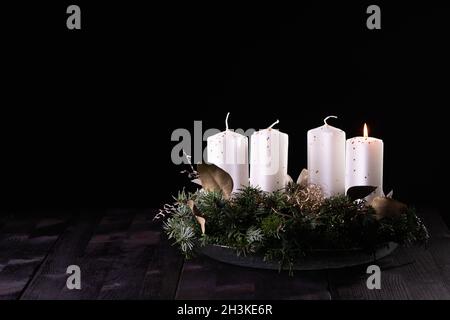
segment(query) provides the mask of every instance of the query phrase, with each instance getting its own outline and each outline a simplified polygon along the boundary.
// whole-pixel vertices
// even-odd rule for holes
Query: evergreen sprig
[[[408,209],[406,212],[393,217],[377,217],[374,209],[362,201],[353,201],[345,196],[341,196],[324,199],[317,197],[316,190],[295,184],[290,184],[284,192],[279,191],[268,193],[252,187],[246,187],[229,199],[225,199],[220,192],[207,192],[201,189],[195,193],[180,192],[172,205],[165,205],[160,214],[165,218],[164,229],[169,238],[178,246],[186,257],[192,256],[196,247],[209,244],[219,244],[234,248],[239,255],[258,253],[268,261],[278,261],[281,267],[291,266],[297,261],[314,250],[323,249],[349,249],[360,248],[372,252],[382,245],[391,241],[401,244],[425,244],[429,237],[428,231],[414,209]],[[191,209],[186,203],[192,199],[206,221],[206,233],[202,234],[200,227]]]

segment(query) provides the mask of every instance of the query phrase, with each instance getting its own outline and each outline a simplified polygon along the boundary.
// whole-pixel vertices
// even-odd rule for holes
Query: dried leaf
[[[287,174],[286,177],[286,184],[294,182],[293,181],[293,180],[291,176]]]
[[[297,180],[297,184],[301,185],[302,186],[306,186],[308,183],[308,171],[307,169],[303,169],[300,174]]]
[[[384,197],[375,197],[370,205],[375,209],[377,220],[386,217],[394,217],[399,215],[405,213],[407,209],[406,205],[396,200],[390,198]]]
[[[217,166],[213,164],[197,164],[197,170],[199,174],[199,178],[203,187],[207,191],[221,191],[225,198],[228,199],[232,193],[233,187],[233,181],[230,175],[225,171]]]
[[[201,213],[195,204],[196,203],[192,200],[188,200],[188,202],[187,203],[197,220],[200,225],[202,233],[203,234],[205,234],[205,227],[206,221],[204,217],[203,218]]]
[[[196,216],[196,218],[198,222],[199,223],[201,228],[202,234],[205,234],[205,225],[206,221],[205,218],[198,216]]]
[[[392,190],[385,196],[388,198],[393,198],[393,190]]]
[[[347,191],[347,195],[352,201],[360,199],[363,199],[369,195],[378,188],[375,186],[352,186],[354,187],[350,187]]]
[[[199,215],[199,216],[203,215],[201,213],[195,204],[196,203],[192,200],[188,200],[187,203],[187,204],[191,210],[192,212],[195,216]]]

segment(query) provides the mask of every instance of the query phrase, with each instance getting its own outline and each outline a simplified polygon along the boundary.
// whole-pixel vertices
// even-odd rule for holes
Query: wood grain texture
[[[162,242],[162,236],[161,228],[153,223],[154,213],[146,211],[136,215],[126,237],[122,243],[120,248],[121,256],[113,265],[105,280],[99,295],[99,299],[156,299],[161,298],[170,299],[174,297],[178,277],[182,264],[182,260],[178,253],[171,253],[163,248],[167,248],[167,244]]]
[[[432,211],[427,211],[427,216],[424,220],[432,235],[428,248],[420,247],[400,247],[390,256],[377,262],[382,272],[381,276],[382,290],[368,290],[366,282],[369,275],[365,273],[367,266],[337,270],[330,270],[328,274],[331,292],[333,299],[424,299],[428,300],[441,299],[450,299],[450,292],[448,283],[450,247],[450,241],[442,238],[442,234],[448,231],[437,213]]]
[[[330,299],[330,295],[327,289],[326,271],[319,271],[295,272],[293,277],[290,277],[287,272],[279,273],[273,270],[264,270],[247,268],[234,266],[212,260],[206,257],[199,257],[185,262],[179,284],[176,299],[183,299],[294,299]]]
[[[181,272],[184,261],[183,257],[175,247],[171,246],[162,231],[160,226],[155,224],[157,232],[160,234],[160,241],[158,245],[153,246],[150,253],[149,262],[146,271],[143,285],[140,296],[144,299],[173,299],[175,298]]]
[[[67,217],[64,216],[57,218],[18,217],[9,219],[2,229],[0,236],[0,299],[15,299],[19,298],[22,292],[27,286],[34,276],[36,270],[44,259],[60,235],[67,226]]]
[[[377,262],[382,271],[382,290],[368,290],[366,284],[366,265],[336,270],[296,272],[292,278],[285,272],[244,268],[226,264],[201,256],[185,261],[177,249],[170,244],[163,233],[161,224],[152,220],[156,211],[148,209],[111,209],[106,211],[96,211],[80,214],[40,217],[34,215],[29,217],[9,215],[0,218],[0,299],[105,299],[109,300],[128,299],[332,299],[450,299],[450,232],[438,214],[432,210],[422,210],[422,216],[432,235],[428,249],[416,247],[398,249],[391,255]],[[66,286],[67,268],[71,263],[81,267],[82,290],[68,290]]]
[[[154,210],[113,209],[104,213],[86,212],[72,219],[70,226],[61,235],[23,294],[21,299],[123,299],[174,299],[179,275],[183,261],[178,252],[167,243],[161,231],[161,226],[153,223]],[[74,264],[80,266],[82,290],[69,290],[66,286],[67,276],[66,271],[68,266]]]
[[[450,292],[450,231],[441,216],[435,211],[431,209],[423,210],[422,218],[428,227],[431,234],[430,245],[429,243],[428,249],[442,277],[445,286],[448,292]]]
[[[111,267],[117,259],[120,259],[120,244],[126,236],[129,227],[134,216],[134,212],[127,210],[116,209],[106,212],[96,227],[81,256],[75,257],[73,264],[78,265],[81,270],[81,290],[69,290],[65,285],[62,289],[58,299],[81,299],[86,300],[93,299],[97,299],[106,277]]]
[[[77,263],[83,255],[85,249],[91,238],[100,218],[98,214],[92,213],[84,214],[75,217],[70,221],[70,225],[60,237],[37,272],[35,276],[21,297],[21,299],[29,300],[40,299],[59,299],[70,298],[70,291],[66,289],[66,281],[68,276],[66,273],[67,267]]]

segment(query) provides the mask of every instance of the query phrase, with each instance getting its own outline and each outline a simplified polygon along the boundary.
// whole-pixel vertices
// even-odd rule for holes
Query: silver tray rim
[[[394,242],[389,242],[380,246],[375,252],[371,254],[357,248],[345,250],[331,250],[325,249],[312,251],[310,255],[305,257],[296,263],[291,268],[288,266],[283,266],[282,270],[287,270],[289,269],[302,271],[313,270],[337,269],[373,263],[389,255],[397,249],[398,244]],[[206,245],[196,249],[199,253],[218,261],[225,263],[242,267],[261,269],[280,270],[280,265],[276,262],[264,261],[263,256],[255,255],[238,256],[233,248],[227,246],[217,245]]]

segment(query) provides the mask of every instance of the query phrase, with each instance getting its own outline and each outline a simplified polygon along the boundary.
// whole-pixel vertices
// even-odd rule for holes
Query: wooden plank
[[[278,271],[246,268],[225,264],[200,255],[194,259],[185,262],[181,276],[176,297],[178,299],[287,299],[330,299],[330,294],[327,287],[326,271],[296,271],[293,277],[290,277],[287,272],[278,273]]]
[[[110,210],[101,220],[91,215],[84,215],[76,219],[60,238],[51,251],[27,289],[22,295],[22,299],[166,299],[174,297],[183,260],[176,250],[169,245],[162,234],[161,226],[153,222],[154,211],[149,210],[141,211],[135,216],[136,211],[124,210]],[[69,264],[76,264],[80,266],[82,275],[82,290],[67,290],[66,285],[67,276],[66,269]]]
[[[184,259],[180,252],[170,244],[162,230],[161,222],[157,221],[152,223],[152,230],[158,234],[158,243],[152,246],[149,253],[148,262],[142,288],[140,294],[140,298],[145,299],[174,299],[175,297]]]
[[[445,237],[450,235],[450,232],[447,226],[439,212],[435,209],[431,208],[424,208],[422,209],[418,209],[418,214],[421,218],[429,231],[432,238],[440,237],[444,236]]]
[[[20,299],[62,299],[66,298],[67,290],[65,292],[67,276],[66,271],[68,266],[75,264],[79,261],[100,219],[101,213],[87,212],[82,212],[71,220],[69,226],[61,236],[56,243],[41,266],[25,291],[22,295]]]
[[[81,255],[75,258],[73,264],[78,265],[81,270],[81,290],[70,290],[64,285],[60,290],[57,299],[97,299],[106,277],[111,267],[121,254],[120,249],[120,245],[125,237],[134,215],[134,213],[126,209],[112,209],[107,211],[95,229],[94,233],[85,247]]]
[[[155,296],[141,296],[147,274],[148,265],[156,260],[163,261],[168,258],[165,256],[155,256],[155,251],[161,244],[161,229],[155,227],[153,221],[154,213],[148,210],[137,214],[130,228],[127,233],[127,236],[122,243],[120,250],[121,254],[115,262],[105,280],[98,299],[137,299],[142,298],[151,299]],[[169,277],[170,268],[160,273],[158,277],[163,278],[164,272],[168,273],[165,280]],[[175,292],[176,284],[171,291]]]
[[[13,267],[18,265],[19,260],[15,259],[20,253],[20,249],[27,240],[32,229],[37,224],[37,219],[30,217],[13,218],[5,224],[0,235],[0,299],[14,299],[27,284],[28,278],[24,277],[20,278],[14,272]],[[11,267],[10,260],[14,261],[13,262]]]
[[[368,277],[366,273],[366,265],[361,267],[337,270],[331,270],[329,273],[329,283],[332,297],[336,299],[450,299],[450,292],[446,283],[446,277],[441,266],[439,266],[433,253],[437,250],[437,242],[431,240],[428,250],[420,247],[400,248],[395,251],[392,255],[376,263],[381,268],[382,272],[381,276],[382,286],[381,290],[369,290],[366,285],[366,281]],[[448,246],[439,249],[441,260],[443,264],[448,263],[448,256],[450,251],[443,252]],[[431,220],[440,218],[434,213],[429,211],[427,219],[440,229],[443,225]]]
[[[408,299],[407,287],[405,285],[402,278],[396,274],[385,271],[392,267],[393,259],[386,258],[376,263],[382,269],[382,290],[369,290],[366,285],[366,282],[369,275],[366,273],[367,265],[337,270],[330,270],[328,275],[330,292],[331,292],[332,299],[381,300],[393,300],[398,299],[403,300]]]
[[[0,250],[1,254],[0,259],[0,299],[17,299],[30,281],[36,270],[67,225],[67,217],[63,216],[59,218],[18,217],[8,220],[2,231],[0,238]]]
[[[421,216],[428,228],[431,236],[428,249],[441,273],[446,288],[450,293],[450,231],[438,211],[426,210]],[[429,214],[425,214],[426,211]]]

